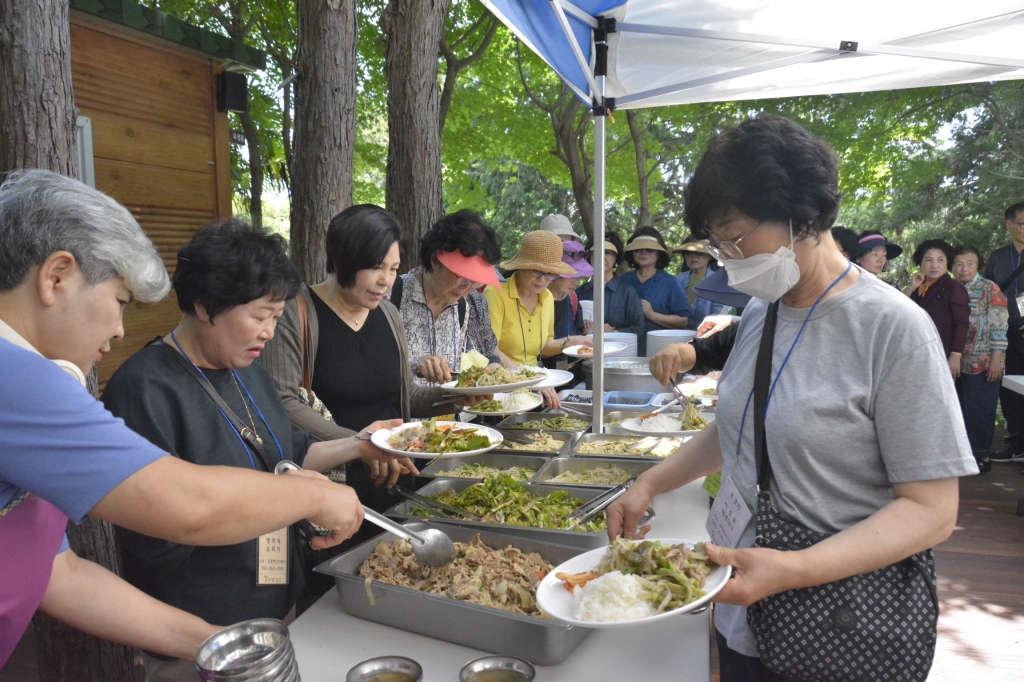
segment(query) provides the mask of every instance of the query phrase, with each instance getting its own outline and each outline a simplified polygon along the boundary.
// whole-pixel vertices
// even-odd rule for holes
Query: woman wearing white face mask
[[[826,145],[789,120],[761,116],[712,140],[686,189],[686,223],[698,238],[708,237],[728,273],[730,286],[755,297],[746,309],[720,383],[716,420],[661,464],[641,475],[628,493],[609,509],[609,535],[630,532],[654,496],[721,469],[723,484],[718,499],[735,501],[735,531],[718,533],[706,550],[714,561],[732,566],[736,576],[717,596],[716,624],[723,682],[800,679],[924,680],[933,656],[937,607],[929,548],[948,537],[957,518],[958,476],[976,473],[940,340],[930,319],[908,299],[875,278],[865,276],[839,253],[829,231],[839,209],[838,160]],[[890,617],[911,636],[902,641],[873,634],[876,614],[895,598],[916,605]],[[850,672],[836,676],[814,667],[820,660],[846,667]],[[791,636],[788,628],[798,620],[812,635]],[[855,588],[839,581],[864,574]],[[670,378],[652,364],[652,372],[665,383]],[[930,400],[906,401],[906,395],[928,395]],[[877,654],[883,638],[890,652]],[[718,500],[711,519],[721,519]]]

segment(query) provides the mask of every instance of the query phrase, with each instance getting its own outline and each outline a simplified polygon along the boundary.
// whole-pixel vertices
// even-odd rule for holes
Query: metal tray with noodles
[[[587,434],[574,444],[572,456],[577,457],[612,459],[623,461],[661,460],[673,453],[684,439],[676,438],[662,438],[650,436],[624,436],[608,434]],[[653,450],[643,455],[615,454],[605,454],[579,451],[582,444],[599,444],[613,441],[623,441],[629,443],[637,443],[646,446],[655,446]]]
[[[455,519],[445,519],[437,518],[430,520],[446,524],[458,524],[477,529],[488,530],[500,529],[503,533],[532,538],[563,545],[587,549],[605,546],[609,542],[606,531],[583,531],[516,526],[486,522],[474,522]],[[526,483],[522,486],[530,492],[544,497],[556,490],[566,490],[572,496],[587,502],[608,489],[594,486],[582,487],[559,485],[538,485]],[[479,482],[473,479],[438,478],[418,490],[421,495],[429,496],[450,490],[459,492]],[[403,521],[421,520],[425,517],[413,515],[416,504],[407,501],[403,501],[384,512],[388,516]]]
[[[589,431],[592,415],[571,413],[566,411],[548,411],[546,412],[529,412],[511,416],[500,422],[496,427],[499,431],[513,433],[528,432],[532,430],[519,425],[532,421],[541,421],[561,417],[565,417],[587,423],[585,427],[578,429],[542,429],[546,432],[580,434]]]
[[[356,617],[481,650],[519,657],[541,665],[554,665],[566,659],[593,630],[540,618],[515,614],[498,609],[373,581],[367,589],[366,580],[359,575],[359,569],[381,541],[394,541],[398,536],[385,533],[317,566],[316,572],[334,577],[343,610]],[[581,553],[581,548],[553,544],[538,538],[529,538],[508,533],[502,530],[445,524],[443,529],[455,542],[470,542],[478,532],[483,542],[492,549],[502,549],[510,545],[524,552],[536,552],[555,566]],[[438,526],[434,523],[411,522],[403,524],[415,531]],[[370,604],[368,589],[372,592],[375,605]]]
[[[420,476],[428,478],[479,480],[479,478],[472,479],[465,477],[441,476],[437,473],[441,471],[449,471],[455,468],[460,464],[475,465],[505,469],[512,467],[522,467],[533,470],[535,475],[548,461],[549,457],[530,455],[522,455],[515,453],[499,453],[495,451],[455,460],[441,460],[430,465],[420,472]],[[532,476],[521,482],[528,482]]]
[[[570,432],[546,431],[543,432],[562,444],[556,450],[522,449],[512,449],[507,447],[511,441],[517,441],[541,432],[538,431],[517,429],[499,430],[506,439],[500,446],[489,454],[496,454],[516,456],[522,455],[541,456],[548,458],[559,456],[568,456],[576,440],[578,435]]]
[[[609,461],[607,457],[593,458],[582,456],[565,458],[556,458],[549,460],[536,474],[530,482],[540,485],[570,485],[609,489],[614,484],[593,484],[575,483],[569,484],[550,481],[564,472],[579,473],[583,471],[614,466],[625,471],[634,477],[657,465],[658,461],[645,458],[635,458],[631,461]]]

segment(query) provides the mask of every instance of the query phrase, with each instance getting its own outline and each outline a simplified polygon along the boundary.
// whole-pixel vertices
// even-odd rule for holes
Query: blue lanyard
[[[766,413],[772,396],[783,371],[787,365],[791,355],[802,335],[816,307],[823,299],[849,272],[852,267],[851,261],[843,274],[830,284],[828,288],[820,295],[811,307],[794,340],[771,386],[765,406]],[[755,391],[752,387],[742,415],[736,450],[736,455],[740,456],[742,437],[747,413]]]
[[[270,427],[262,412],[252,397],[250,393],[235,370],[231,370],[234,377],[236,379],[248,398],[250,402],[256,410],[261,420],[277,446],[281,461],[285,460],[283,450],[276,436]],[[218,405],[218,411],[226,422],[228,423],[231,430],[239,441],[246,453],[253,469],[257,469],[255,462],[252,457],[251,448],[245,443],[236,429],[222,409]],[[202,371],[191,359],[185,352],[180,345],[177,340],[173,330],[170,335],[175,345],[181,353],[189,362],[198,373],[210,384],[209,380]]]

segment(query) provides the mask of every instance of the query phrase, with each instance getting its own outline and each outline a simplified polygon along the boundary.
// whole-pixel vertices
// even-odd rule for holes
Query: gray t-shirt
[[[784,516],[816,531],[834,533],[858,523],[893,500],[892,484],[955,477],[977,473],[947,361],[933,323],[923,310],[898,291],[862,270],[856,284],[817,305],[774,390],[767,409],[766,426],[768,450],[773,470],[772,501]],[[724,462],[723,477],[731,476],[752,510],[756,507],[753,399],[746,413],[739,456],[736,443],[751,389],[767,304],[754,298],[743,316],[733,350],[723,370],[716,414]],[[746,624],[746,608],[718,604],[714,622],[733,650],[752,657],[758,655],[755,641]],[[779,312],[773,351],[773,382],[810,310],[781,306]],[[753,546],[755,531],[753,518],[742,535],[739,547]]]

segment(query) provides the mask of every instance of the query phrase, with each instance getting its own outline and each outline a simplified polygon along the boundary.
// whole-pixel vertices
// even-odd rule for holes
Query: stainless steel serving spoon
[[[428,566],[436,568],[450,564],[455,558],[456,554],[453,542],[446,534],[437,529],[428,529],[416,533],[372,510],[363,506],[365,519],[378,526],[410,541],[415,558],[420,562]],[[299,466],[288,460],[283,460],[275,466],[274,474],[282,474],[289,470],[303,470]]]

